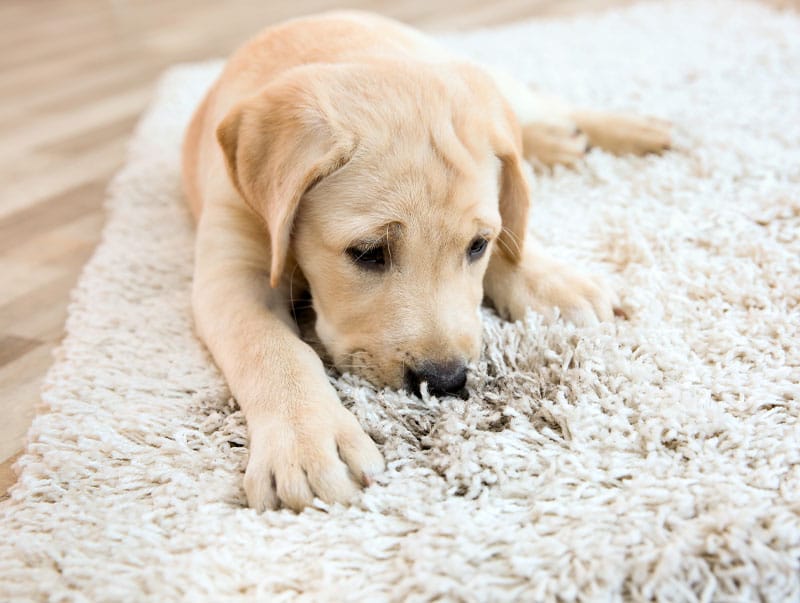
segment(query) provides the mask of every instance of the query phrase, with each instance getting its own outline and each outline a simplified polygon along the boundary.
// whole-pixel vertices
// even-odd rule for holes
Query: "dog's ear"
[[[499,180],[499,210],[502,222],[502,230],[499,236],[497,250],[514,263],[518,263],[522,258],[527,228],[528,216],[530,205],[530,187],[524,164],[522,133],[516,116],[507,101],[498,89],[496,83],[487,73],[472,66],[460,65],[460,71],[470,84],[471,90],[482,96],[480,104],[489,123],[490,140],[493,151],[502,164]]]
[[[502,230],[498,239],[498,249],[510,260],[514,263],[521,261],[525,242],[530,201],[530,193],[528,181],[524,172],[520,152],[514,148],[497,153],[501,163],[499,206],[502,223]]]
[[[339,132],[327,115],[332,105],[328,99],[320,98],[315,92],[320,82],[312,73],[303,73],[290,80],[280,80],[270,84],[254,96],[234,106],[218,126],[216,133],[224,155],[229,177],[244,200],[265,222],[270,237],[271,253],[270,283],[274,288],[278,284],[286,262],[294,219],[299,203],[305,192],[320,180],[345,164],[352,156],[354,145],[351,137]]]

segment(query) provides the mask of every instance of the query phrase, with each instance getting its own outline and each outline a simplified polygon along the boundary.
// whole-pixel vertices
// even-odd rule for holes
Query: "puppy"
[[[415,390],[424,382],[433,394],[459,393],[465,386],[468,364],[480,355],[480,306],[484,298],[511,321],[524,317],[527,307],[549,316],[555,308],[566,318],[582,325],[613,318],[616,296],[597,281],[548,257],[526,232],[530,190],[523,163],[526,159],[546,165],[578,161],[590,144],[618,152],[659,152],[669,145],[669,129],[662,123],[642,118],[573,109],[557,101],[538,96],[519,83],[455,57],[418,32],[386,19],[362,13],[334,13],[294,20],[267,29],[236,52],[193,116],[183,146],[183,179],[188,202],[197,220],[193,304],[197,332],[210,350],[247,418],[251,449],[243,483],[249,505],[259,510],[285,506],[299,511],[317,496],[328,502],[347,502],[384,467],[382,455],[337,397],[318,354],[301,339],[291,311],[292,302],[309,291],[316,317],[315,332],[334,367],[360,374],[377,385]]]

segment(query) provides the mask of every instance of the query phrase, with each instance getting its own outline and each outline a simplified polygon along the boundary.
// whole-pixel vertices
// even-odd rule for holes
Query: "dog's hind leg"
[[[671,146],[670,124],[665,121],[628,113],[577,109],[560,99],[535,91],[501,71],[489,70],[491,76],[515,114],[522,130],[524,152],[526,159],[535,165],[551,166],[557,164],[572,165],[583,157],[590,147],[598,147],[616,154],[630,153],[639,155],[662,152]]]
[[[572,117],[570,107],[559,99],[534,92],[524,84],[501,71],[490,69],[489,73],[514,113],[521,128],[523,140],[523,150],[525,158],[535,166],[552,166],[558,164],[571,165],[582,159],[589,146],[589,141],[586,135],[579,130],[578,125]]]
[[[659,153],[671,148],[671,125],[666,121],[655,118],[627,113],[590,110],[573,110],[571,115],[580,130],[586,134],[591,145],[601,148],[615,154],[629,154],[642,155],[650,153]]]

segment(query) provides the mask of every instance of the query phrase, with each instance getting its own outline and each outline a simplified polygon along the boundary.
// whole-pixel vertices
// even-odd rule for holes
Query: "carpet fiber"
[[[594,150],[581,167],[537,176],[531,229],[559,255],[582,262],[614,282],[630,320],[589,328],[543,324],[536,316],[512,325],[485,311],[485,348],[469,383],[470,399],[416,397],[374,388],[352,376],[330,376],[336,388],[387,457],[389,470],[351,508],[318,506],[298,515],[286,510],[259,515],[245,507],[241,480],[247,452],[244,419],[192,329],[189,302],[193,234],[179,184],[179,141],[190,112],[220,64],[178,66],[165,75],[153,104],[131,142],[128,163],[111,186],[104,238],[74,293],[64,344],[43,389],[44,413],[34,421],[11,498],[0,505],[0,600],[51,601],[456,600],[472,601],[551,600],[787,601],[800,599],[800,19],[753,4],[709,1],[641,4],[621,12],[520,24],[493,31],[441,36],[453,48],[587,106],[631,109],[664,117],[677,124],[677,148],[663,157],[617,158]]]

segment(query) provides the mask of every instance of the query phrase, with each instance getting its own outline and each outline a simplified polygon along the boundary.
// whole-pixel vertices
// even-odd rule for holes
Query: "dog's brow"
[[[478,229],[478,235],[486,237],[493,237],[498,234],[500,229],[496,226],[479,218],[474,219],[474,223]]]
[[[393,221],[376,226],[367,228],[361,233],[353,238],[351,244],[359,244],[365,246],[376,246],[382,243],[386,243],[397,236],[402,228],[400,223]]]

